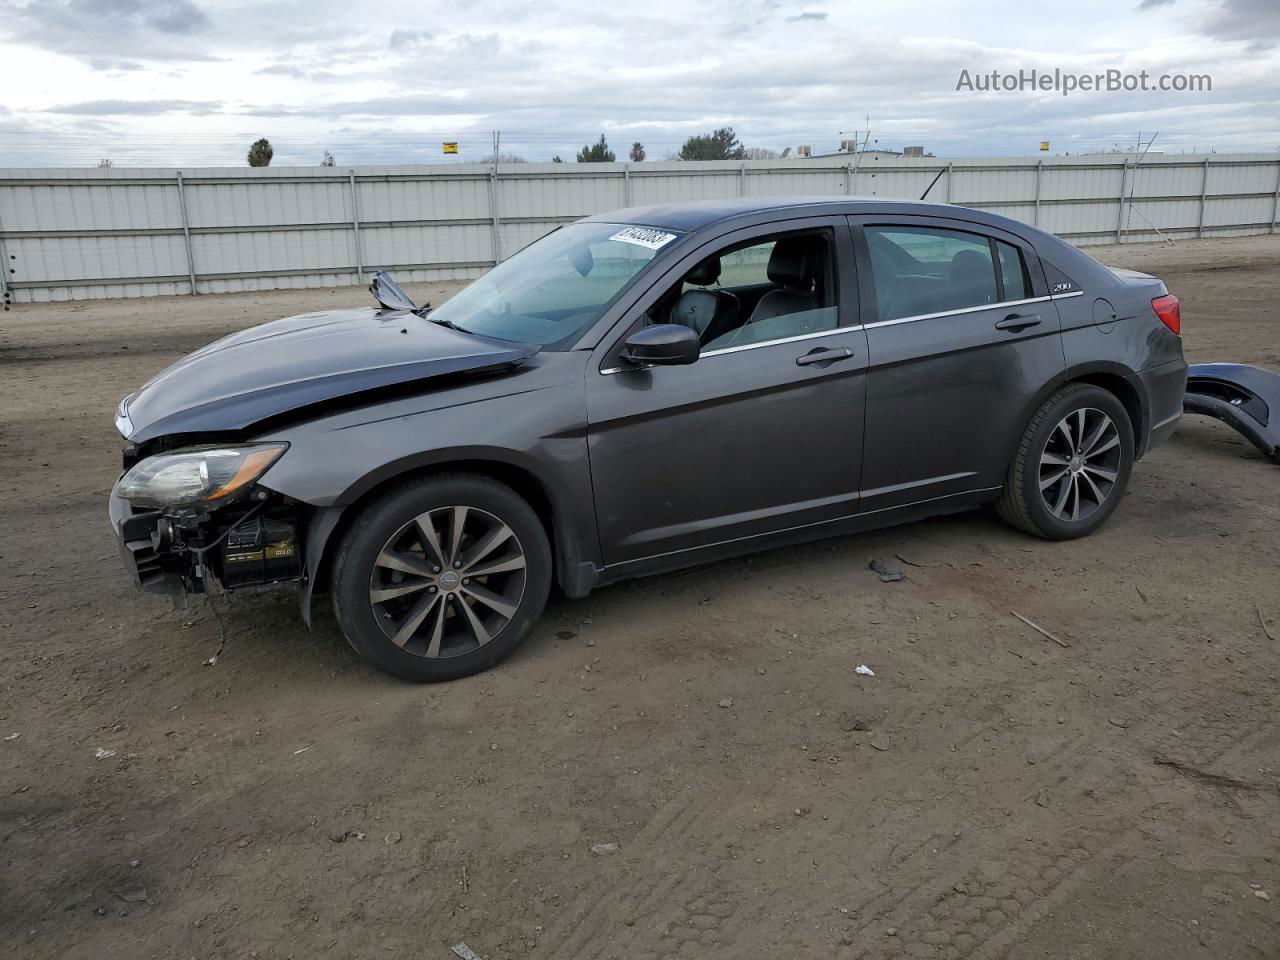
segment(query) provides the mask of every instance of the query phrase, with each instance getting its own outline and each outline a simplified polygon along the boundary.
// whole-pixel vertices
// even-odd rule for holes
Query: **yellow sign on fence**
[[[442,150],[443,154],[458,154],[458,144],[455,142],[444,142],[442,145],[443,149]]]
[[[1039,147],[1040,151],[1047,152],[1050,148],[1050,141],[1040,141],[1040,145]]]

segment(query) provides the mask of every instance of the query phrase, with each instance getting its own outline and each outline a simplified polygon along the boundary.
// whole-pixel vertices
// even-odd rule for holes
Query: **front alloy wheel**
[[[407,680],[429,681],[454,679],[484,670],[510,654],[524,638],[544,607],[552,577],[550,546],[542,522],[526,501],[505,485],[483,476],[449,473],[395,487],[365,508],[344,535],[334,561],[332,577],[335,613],[347,639],[357,651],[381,669]]]
[[[397,530],[379,551],[370,580],[369,600],[384,634],[396,647],[426,658],[458,656],[488,644],[508,626],[523,597],[526,577],[526,556],[518,538],[507,524],[487,511],[463,505],[449,505],[424,512]]]

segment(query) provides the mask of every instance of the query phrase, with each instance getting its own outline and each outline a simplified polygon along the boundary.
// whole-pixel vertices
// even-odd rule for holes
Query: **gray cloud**
[[[1141,10],[1154,8],[1171,5],[1176,1],[1174,0],[1141,0],[1137,8]]]
[[[51,112],[30,104],[33,93],[4,100],[36,129],[87,131],[94,122],[102,127],[81,149],[124,158],[137,131],[132,157],[153,151],[157,163],[243,163],[242,124],[273,140],[277,163],[314,164],[321,149],[330,148],[344,163],[440,161],[439,140],[458,140],[467,159],[487,153],[490,129],[503,130],[503,146],[537,161],[570,154],[604,130],[615,149],[641,139],[655,159],[674,149],[690,134],[732,124],[749,146],[783,147],[809,143],[822,152],[864,126],[870,109],[873,137],[889,148],[919,142],[942,155],[1022,152],[1049,138],[1056,149],[1102,148],[1158,126],[1160,143],[1273,148],[1280,135],[1274,104],[1280,99],[1280,58],[1241,58],[1234,15],[1257,8],[1239,0],[1193,11],[1181,2],[1168,14],[1143,15],[1105,0],[1076,0],[1106,27],[1107,49],[1060,44],[1066,12],[1036,26],[979,10],[939,16],[917,40],[908,14],[851,19],[843,7],[816,0],[704,0],[703,29],[691,32],[677,0],[650,0],[638,8],[576,0],[459,0],[433,14],[409,0],[380,0],[370,16],[352,21],[348,0],[260,0],[227,19],[213,3],[203,25],[184,35],[146,20],[140,0],[0,0],[0,39],[77,56],[100,71],[93,85],[50,96]],[[958,72],[1029,68],[1213,73],[1213,94],[965,94],[954,91]],[[224,58],[232,68],[158,67],[157,59]],[[56,16],[75,6],[84,21],[74,29]],[[1211,23],[1201,38],[1186,38],[1202,17]],[[790,37],[784,50],[775,40],[780,28]],[[139,65],[151,73],[112,74]],[[75,103],[90,92],[103,99]]]
[[[188,113],[201,116],[221,112],[224,105],[216,101],[160,100],[98,100],[61,105],[49,108],[43,112],[49,113],[82,116],[131,116],[140,117],[174,113]]]
[[[389,40],[389,46],[395,50],[401,50],[410,49],[430,42],[433,36],[432,32],[421,30],[394,29],[390,35]]]
[[[1252,49],[1268,49],[1280,42],[1280,3],[1275,0],[1219,0],[1215,7],[1201,17],[1198,25],[1201,33],[1219,40],[1238,41],[1247,41]]]
[[[272,76],[281,76],[311,82],[326,82],[339,79],[338,75],[330,71],[309,69],[293,64],[275,64],[255,71],[255,75]]]
[[[208,13],[192,0],[28,0],[0,4],[7,30],[17,42],[38,48],[80,57],[91,64],[128,59],[142,59],[171,61],[213,59],[206,51],[194,45],[193,39],[208,32],[212,26]]]

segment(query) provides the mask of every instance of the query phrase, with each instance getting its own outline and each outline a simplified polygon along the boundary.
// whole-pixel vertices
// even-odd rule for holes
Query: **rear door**
[[[997,487],[1003,483],[1012,441],[1023,430],[1028,405],[1045,385],[1063,377],[1065,366],[1058,314],[1046,288],[1043,271],[1031,245],[1011,234],[965,221],[936,217],[864,217],[851,218],[858,261],[869,356],[861,509],[865,512]]]

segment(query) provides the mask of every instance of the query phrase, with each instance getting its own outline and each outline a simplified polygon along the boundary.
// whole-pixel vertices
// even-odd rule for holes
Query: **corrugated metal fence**
[[[5,264],[2,297],[13,302],[223,292],[360,283],[375,269],[391,269],[401,280],[468,279],[560,224],[597,212],[666,201],[745,195],[851,195],[916,199],[941,171],[928,199],[993,211],[1042,227],[1080,244],[1158,239],[1157,230],[1174,238],[1275,233],[1280,205],[1280,158],[1273,155],[1179,156],[967,159],[842,157],[748,162],[470,165],[340,168],[70,169],[0,169],[0,254]]]

